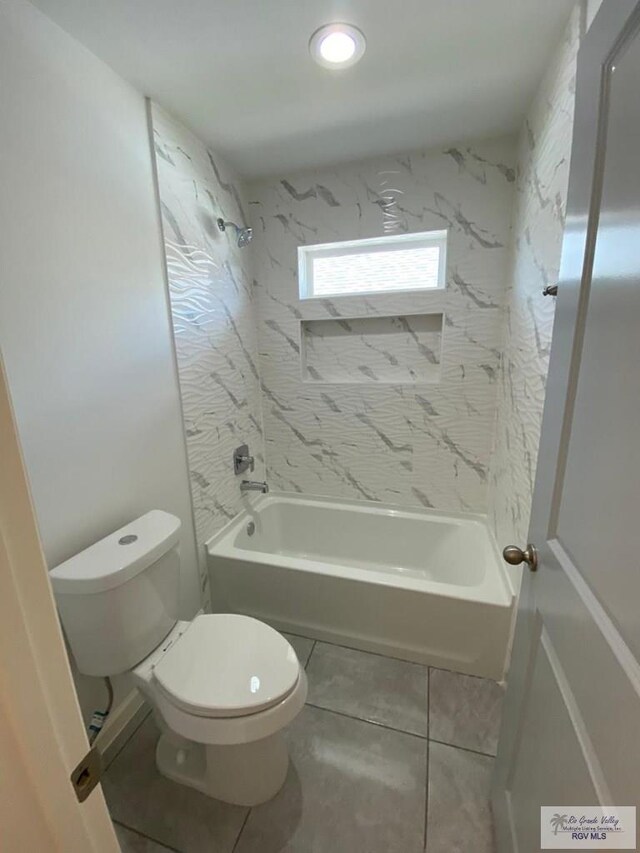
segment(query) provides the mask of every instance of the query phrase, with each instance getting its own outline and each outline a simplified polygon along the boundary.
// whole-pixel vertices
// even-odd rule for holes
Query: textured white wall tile
[[[415,384],[440,381],[440,372],[443,314],[435,313],[403,316],[310,320],[302,321],[300,329],[302,380],[313,383],[378,383]]]
[[[582,11],[579,3],[575,8],[558,49],[529,111],[519,140],[514,225],[514,246],[507,293],[503,353],[499,375],[495,447],[490,468],[490,516],[497,539],[501,544],[526,542],[534,483],[555,306],[555,299],[541,296],[545,286],[556,282],[559,270],[570,160],[574,104],[576,58],[582,27]]]
[[[495,410],[495,403],[515,172],[514,140],[500,139],[463,147],[387,158],[255,184],[248,189],[249,209],[255,232],[254,252],[259,308],[259,343],[269,480],[275,487],[304,492],[432,506],[441,509],[483,511],[487,505],[487,483]],[[448,228],[447,290],[420,293],[299,300],[297,276],[297,247],[303,245],[378,236],[394,231],[411,232]],[[354,382],[324,383],[319,361],[307,361],[307,381],[303,381],[300,346],[300,321],[329,320],[343,324],[355,317],[405,316],[418,313],[444,315],[438,384],[414,383],[380,384],[366,372],[380,370],[389,353],[372,352],[363,339],[355,339],[344,369],[353,374]],[[392,189],[397,204],[386,208],[384,195]],[[413,352],[405,367],[427,356]]]
[[[204,602],[208,596],[204,543],[243,508],[238,479],[232,471],[232,450],[246,442],[256,457],[256,478],[264,478],[264,448],[256,334],[256,321],[249,249],[238,249],[232,230],[221,234],[215,220],[220,216],[244,225],[248,218],[238,179],[198,139],[153,104],[152,117],[171,306],[179,372]]]

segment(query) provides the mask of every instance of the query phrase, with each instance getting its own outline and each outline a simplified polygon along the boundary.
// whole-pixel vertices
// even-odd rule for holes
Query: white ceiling
[[[37,6],[128,80],[181,119],[248,178],[392,152],[408,151],[517,130],[575,0],[221,0],[34,0]],[[308,55],[308,38],[323,23],[342,20],[358,25],[367,37],[367,52],[354,68],[335,73],[317,66]]]

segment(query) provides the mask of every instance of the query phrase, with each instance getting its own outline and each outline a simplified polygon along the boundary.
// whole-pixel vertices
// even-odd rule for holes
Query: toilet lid
[[[291,692],[299,677],[299,663],[294,650],[284,637],[266,624],[250,617],[231,614],[199,615],[154,668],[154,676],[161,687],[175,704],[194,715],[210,717],[231,717],[252,714],[274,705]]]

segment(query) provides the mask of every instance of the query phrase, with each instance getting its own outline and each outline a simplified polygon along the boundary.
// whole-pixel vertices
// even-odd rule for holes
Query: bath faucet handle
[[[248,464],[250,472],[253,473],[255,468],[255,461],[252,455],[243,456],[239,459],[243,463]]]
[[[254,456],[250,455],[248,445],[244,444],[233,451],[233,463],[234,473],[237,475],[241,474],[249,470],[253,473],[255,466]]]

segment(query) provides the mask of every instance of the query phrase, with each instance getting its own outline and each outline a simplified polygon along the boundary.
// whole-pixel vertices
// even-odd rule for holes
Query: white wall
[[[180,403],[170,331],[160,233],[144,98],[24,0],[9,0],[0,4],[0,187],[0,339],[46,558],[51,567],[153,506],[172,512],[182,518],[184,567],[181,606],[184,617],[193,614],[199,600],[195,548]]]

